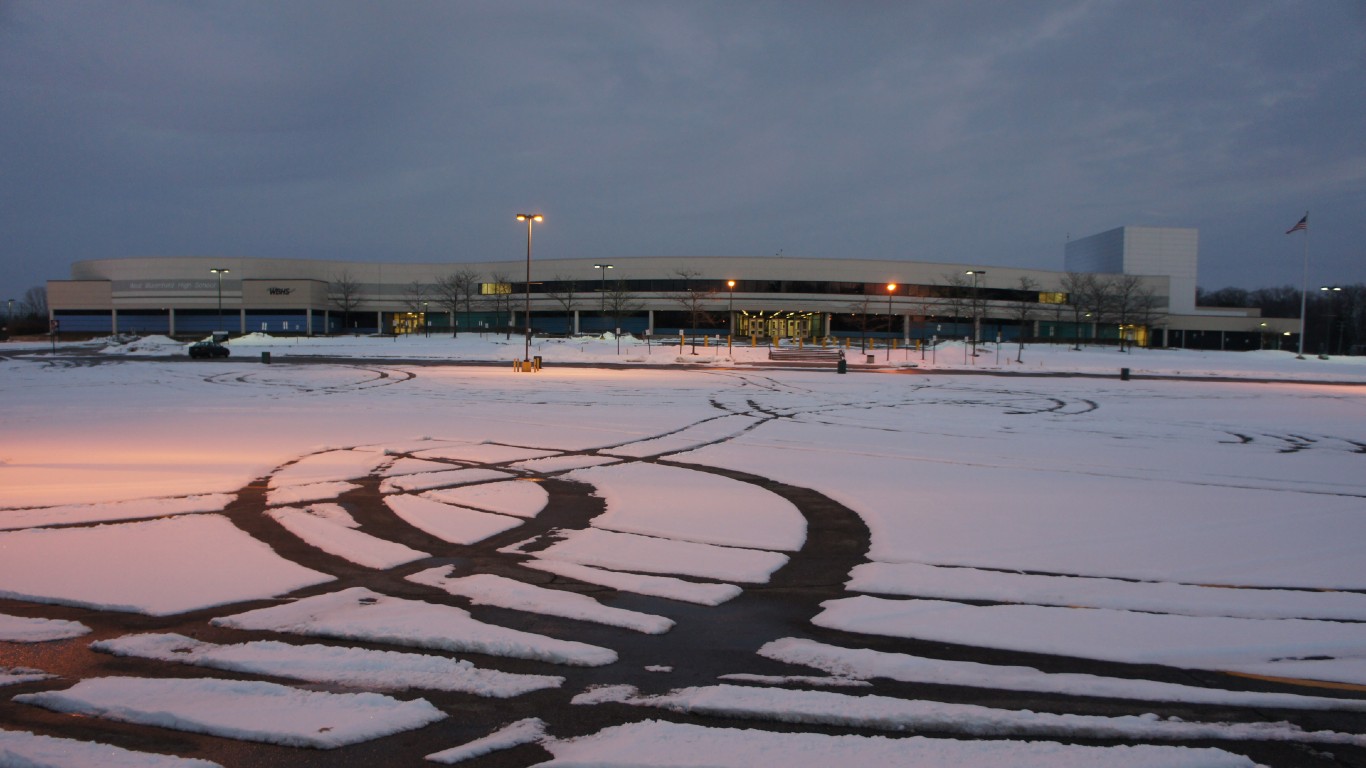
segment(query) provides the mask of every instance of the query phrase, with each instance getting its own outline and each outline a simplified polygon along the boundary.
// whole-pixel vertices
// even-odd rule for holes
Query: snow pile
[[[330,749],[422,727],[447,717],[424,699],[402,701],[376,693],[333,693],[306,691],[271,683],[214,679],[157,679],[122,677],[84,679],[67,690],[17,695],[13,700],[57,711],[230,738],[299,747]]]
[[[614,663],[618,655],[609,649],[505,628],[478,621],[460,608],[386,596],[365,588],[358,587],[302,599],[286,604],[213,619],[213,625],[248,630],[265,630],[313,636],[388,643],[403,646],[521,658],[575,666],[599,666]]]
[[[1360,654],[1366,643],[1366,623],[1197,617],[1097,609],[1086,610],[1024,605],[973,605],[933,600],[892,600],[864,596],[826,601],[813,624],[848,631],[1141,664],[1148,663],[1187,668],[1265,673],[1269,669],[1283,668],[1282,677],[1296,676],[1298,660],[1308,657],[1341,657],[1344,661],[1331,681],[1366,684],[1355,676],[1363,670]],[[1333,664],[1323,664],[1320,669],[1333,670]]]
[[[1260,708],[1366,711],[1366,700],[1215,689],[1145,680],[1113,678],[1079,673],[1047,673],[1033,668],[936,659],[857,648],[844,648],[798,638],[786,638],[768,643],[759,650],[759,655],[788,663],[810,666],[841,677],[860,679],[885,678],[905,682],[972,687],[993,690],[1006,690],[1166,702],[1180,702]]]
[[[751,768],[761,765],[776,765],[785,768],[828,768],[832,766],[914,766],[924,768],[1095,768],[1257,768],[1250,759],[1213,748],[1191,748],[1143,745],[1137,746],[1097,747],[1034,741],[969,741],[920,737],[836,736],[812,733],[784,733],[747,729],[718,728],[650,720],[608,728],[586,737],[544,742],[556,758],[538,765],[549,768]]]
[[[246,673],[375,690],[400,691],[411,688],[454,691],[495,698],[507,698],[538,690],[558,687],[564,682],[562,677],[510,673],[476,668],[471,662],[430,655],[318,645],[295,645],[273,641],[254,641],[230,645],[221,645],[200,641],[174,633],[135,635],[92,643],[93,649],[115,655],[151,659]]]
[[[898,731],[934,731],[978,737],[1025,736],[1167,740],[1213,739],[1235,741],[1281,741],[1366,746],[1366,736],[1328,731],[1307,732],[1287,722],[1206,723],[1160,718],[1154,715],[1108,717],[1006,710],[974,705],[900,699],[877,695],[853,696],[835,692],[719,685],[681,689],[657,696],[640,695],[632,686],[615,686],[582,693],[572,701],[577,704],[622,703],[692,714]]]
[[[453,764],[497,751],[543,740],[545,736],[545,722],[537,718],[528,718],[511,723],[489,735],[456,747],[426,756],[426,760],[446,764]]]
[[[788,561],[787,556],[774,552],[681,541],[593,529],[563,532],[563,539],[535,554],[540,559],[556,560],[612,570],[662,574],[676,574],[747,583],[765,583],[775,571]]]
[[[0,729],[0,765],[22,768],[44,768],[51,766],[65,768],[176,768],[221,768],[219,764],[203,760],[182,758],[129,750],[108,744],[50,737],[26,732]]]
[[[587,595],[536,586],[504,577],[488,574],[478,574],[457,578],[446,575],[451,569],[447,567],[440,567],[409,575],[406,580],[436,587],[450,594],[465,597],[477,605],[487,605],[615,626],[649,634],[661,634],[674,627],[674,622],[665,617],[605,606]]]
[[[142,519],[192,513],[221,511],[234,497],[227,494],[208,494],[169,498],[151,498],[107,503],[75,504],[23,509],[0,509],[0,530],[10,530],[53,525],[62,525]]]
[[[534,518],[544,509],[549,500],[549,496],[543,487],[536,482],[522,481],[508,481],[476,484],[427,492],[424,496],[442,502],[522,518]],[[487,470],[470,470],[476,472]]]
[[[439,502],[425,497],[413,495],[385,496],[385,504],[397,515],[410,525],[446,542],[465,545],[472,544],[521,525],[523,520],[513,517],[482,512]]]
[[[387,569],[428,557],[429,553],[413,549],[401,544],[381,539],[354,529],[355,523],[341,522],[333,510],[346,514],[336,505],[316,505],[305,510],[289,507],[271,509],[268,514],[292,533],[312,546],[365,567],[380,569]]]
[[[13,642],[43,642],[78,637],[92,632],[88,626],[76,621],[23,617],[0,613],[0,641]]]
[[[1115,579],[1034,575],[981,570],[972,568],[946,568],[914,563],[868,563],[856,566],[847,585],[853,591],[964,601],[973,600],[1073,607],[1084,607],[1199,616],[1267,619],[1298,618],[1366,621],[1366,593],[1263,589],[1232,589],[1169,583],[1137,583]]]

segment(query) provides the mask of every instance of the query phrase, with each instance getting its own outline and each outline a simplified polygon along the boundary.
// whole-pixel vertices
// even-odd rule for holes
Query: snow
[[[509,724],[489,735],[463,745],[426,756],[426,760],[446,764],[453,764],[504,749],[540,741],[545,737],[546,724],[538,718],[527,718]]]
[[[687,575],[720,580],[759,583],[767,582],[771,574],[787,562],[788,558],[778,553],[732,547],[728,547],[592,529],[563,532],[564,538],[536,554],[542,559],[557,560],[614,570]]]
[[[352,480],[366,476],[387,460],[385,454],[375,451],[342,449],[313,454],[288,464],[271,474],[270,489],[299,485]]]
[[[877,695],[854,696],[835,692],[724,685],[680,689],[656,696],[639,695],[632,686],[617,686],[581,694],[573,700],[579,704],[623,703],[684,713],[723,717],[769,719],[792,723],[831,725],[898,731],[927,731],[955,733],[965,736],[1047,736],[1067,738],[1213,739],[1235,741],[1289,741],[1305,743],[1364,745],[1366,736],[1327,731],[1306,732],[1289,723],[1204,723],[1146,715],[1109,717],[1006,710],[974,705],[900,699]]]
[[[603,605],[591,597],[563,590],[540,587],[504,577],[488,574],[478,574],[462,577],[447,576],[448,568],[442,567],[419,572],[406,577],[409,581],[436,587],[450,594],[465,597],[477,605],[488,605],[621,627],[648,634],[661,634],[674,627],[674,622],[668,618]]]
[[[296,504],[334,498],[344,493],[361,487],[353,483],[342,481],[325,482],[293,485],[272,489],[267,493],[267,504],[274,506]]]
[[[256,641],[227,645],[209,643],[173,633],[133,635],[93,643],[91,648],[106,653],[321,683],[394,691],[412,688],[463,692],[486,697],[507,698],[538,690],[560,687],[563,677],[519,674],[477,668],[471,662],[431,655],[320,645],[298,645],[272,641]]]
[[[481,512],[435,501],[422,496],[408,495],[398,495],[385,497],[385,504],[396,514],[411,525],[433,536],[453,544],[471,544],[519,526],[522,521],[513,517]]]
[[[692,582],[671,577],[625,573],[566,562],[551,560],[533,559],[521,563],[525,567],[544,571],[588,583],[623,591],[709,606],[719,605],[740,595],[742,591],[740,587],[730,584]]]
[[[40,670],[22,667],[9,668],[0,666],[0,687],[47,679],[54,677]]]
[[[1050,742],[1002,740],[974,742],[950,739],[838,736],[810,733],[782,733],[749,729],[719,728],[649,720],[611,727],[582,738],[549,741],[544,745],[556,757],[539,765],[545,768],[747,768],[760,765],[780,765],[786,768],[826,768],[833,765],[868,765],[928,768],[1071,768],[1255,768],[1252,760],[1219,749],[1152,746],[1093,747]]]
[[[1138,583],[1112,579],[1022,574],[966,568],[947,568],[914,563],[866,563],[853,569],[847,588],[854,591],[966,601],[974,600],[1060,606],[1100,608],[1197,616],[1218,616],[1267,619],[1296,618],[1366,621],[1366,593],[1263,589],[1235,589],[1171,583]]]
[[[536,482],[528,481],[509,481],[484,483],[430,491],[423,496],[440,502],[524,518],[534,518],[546,507],[549,497],[545,489]]]
[[[1277,660],[1311,657],[1338,657],[1357,661],[1366,647],[1366,623],[1324,622],[1293,619],[1267,620],[1216,617],[1196,617],[1100,609],[1077,609],[1027,605],[999,605],[981,606],[937,600],[894,600],[863,596],[827,601],[812,622],[820,626],[849,631],[1133,663],[1165,664],[1173,667],[1241,671],[1276,669]],[[1366,679],[1353,678],[1353,669],[1325,663],[1320,669],[1329,676],[1317,679],[1366,685]]]
[[[489,469],[446,469],[446,470],[386,478],[380,485],[381,493],[413,492],[463,483],[477,483],[509,477],[508,473]]]
[[[82,636],[91,632],[90,627],[75,621],[15,616],[7,614],[0,614],[0,641],[17,642],[41,642],[65,639]]]
[[[52,525],[66,525],[97,522],[108,522],[151,518],[179,514],[220,511],[232,500],[232,496],[225,494],[206,494],[208,495],[170,498],[150,498],[119,502],[63,505],[20,509],[0,509],[0,530],[13,530]]]
[[[303,680],[302,686],[418,689],[447,665],[449,684],[493,697],[561,682],[557,676],[513,680],[444,655],[475,653],[597,668],[576,672],[584,685],[631,680],[647,659],[614,668],[617,651],[499,627],[458,608],[356,588],[296,600],[295,592],[330,578],[285,560],[227,520],[264,490],[273,515],[310,545],[379,571],[425,556],[362,531],[336,498],[376,483],[407,524],[459,545],[526,525],[528,541],[487,556],[527,569],[613,590],[694,603],[651,608],[683,624],[751,588],[746,600],[774,600],[760,585],[801,551],[806,525],[778,495],[710,470],[732,470],[821,493],[870,528],[866,563],[829,581],[845,595],[763,637],[762,660],[737,653],[726,684],[652,696],[600,688],[600,700],[630,701],[605,713],[684,709],[702,716],[743,717],[785,733],[643,721],[564,741],[516,727],[448,751],[451,760],[528,737],[554,753],[551,765],[911,764],[925,766],[1252,766],[1237,750],[1244,740],[1360,741],[1361,734],[1315,735],[1260,720],[1260,710],[1362,710],[1360,691],[1313,688],[1315,696],[1233,690],[874,652],[841,634],[842,648],[804,638],[805,619],[855,632],[1052,655],[1062,671],[1075,658],[1269,676],[1293,684],[1366,685],[1366,580],[1363,454],[1366,450],[1366,357],[1298,360],[1291,354],[1029,347],[1020,366],[1009,349],[969,359],[952,343],[926,355],[898,350],[888,365],[851,364],[851,374],[763,365],[767,348],[698,348],[705,367],[673,369],[679,350],[592,339],[534,341],[547,366],[535,375],[511,374],[504,363],[522,355],[522,340],[464,335],[459,339],[239,339],[229,361],[122,360],[132,348],[110,349],[100,365],[71,364],[42,345],[0,344],[0,429],[0,594],[17,600],[161,615],[277,596],[281,604],[214,620],[216,626],[334,639],[325,646],[258,641],[217,645],[168,635],[102,641],[161,663],[234,664],[227,674]],[[168,723],[211,721],[202,708],[268,712],[273,689],[208,690],[234,681],[147,681],[155,691],[132,679],[76,682],[64,695],[136,709],[153,700]],[[1059,710],[1095,711],[1081,697],[1213,705],[1239,722],[1202,723],[956,708],[933,700],[935,684],[1048,695]],[[542,591],[483,577],[473,557],[433,600],[464,601],[443,591],[454,581],[470,593],[551,616]],[[566,473],[601,497],[607,513],[583,521],[550,506],[537,478]],[[319,737],[314,713],[359,711],[349,700],[325,698],[276,708],[268,723],[285,739]],[[934,728],[990,740],[833,736],[799,731],[826,722]],[[86,625],[4,615],[0,643],[40,642],[86,635]],[[881,679],[927,686],[923,701],[800,690]],[[59,749],[58,763],[86,768],[90,745],[25,735],[26,749]],[[652,667],[696,675],[682,653],[648,655]],[[1189,738],[1223,739],[1226,751],[1142,743]],[[353,353],[394,360],[353,364],[292,359]],[[142,340],[139,354],[183,355],[183,344]],[[491,359],[497,366],[410,365],[405,360]],[[1111,733],[1126,746],[1060,744],[1094,733]],[[10,612],[68,616],[71,611],[39,605]],[[11,665],[0,682],[47,673]],[[783,663],[819,674],[761,674]],[[631,641],[666,647],[680,632]],[[28,681],[28,690],[74,682],[58,678]],[[1013,376],[1060,372],[1093,373],[1093,378]],[[554,734],[562,714],[547,708],[545,730]],[[434,650],[434,655],[375,650],[375,646]],[[253,728],[216,722],[233,739]],[[274,354],[269,367],[250,359],[262,349]],[[638,368],[592,367],[631,359]]]
[[[1030,667],[998,665],[937,659],[857,648],[844,648],[799,638],[785,638],[768,643],[759,650],[759,655],[788,663],[810,666],[844,678],[861,679],[886,678],[904,682],[963,686],[1000,690],[1061,693],[1067,695],[1287,709],[1313,709],[1366,711],[1366,700],[1227,690],[1136,679],[1123,679],[1076,673],[1046,673]]]
[[[0,729],[0,765],[19,768],[221,768],[219,764],[203,760],[161,755],[124,749],[113,745],[40,735],[29,732]]]
[[[605,499],[607,511],[593,520],[594,528],[726,546],[797,552],[805,541],[806,523],[800,512],[787,500],[751,485],[724,477],[656,464],[629,463],[570,472],[566,478],[592,485],[597,495]],[[705,504],[698,504],[698,498],[708,499]]]
[[[327,509],[341,509],[335,505],[317,505],[306,509],[286,507],[269,510],[268,514],[292,533],[311,545],[329,553],[366,567],[378,569],[387,569],[428,557],[428,553],[369,535],[337,521],[335,512],[329,516]]]
[[[574,666],[598,666],[614,663],[618,655],[609,649],[505,628],[475,620],[468,612],[455,607],[386,596],[361,586],[302,599],[286,604],[213,619],[213,625],[250,630],[267,630],[312,636],[391,643],[402,646],[530,659]]]
[[[247,535],[221,515],[209,514],[137,522],[61,529],[46,528],[0,533],[0,596],[157,615],[167,615],[245,600],[270,597],[330,581],[333,577],[299,566],[276,555],[270,548]]]
[[[374,693],[331,693],[301,690],[272,683],[215,679],[162,679],[119,677],[88,678],[65,690],[16,695],[13,700],[61,712],[274,744],[330,749],[418,728],[447,717],[424,699],[405,701]]]

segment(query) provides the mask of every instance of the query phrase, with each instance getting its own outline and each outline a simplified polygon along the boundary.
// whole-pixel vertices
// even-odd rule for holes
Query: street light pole
[[[888,293],[889,338],[887,345],[886,361],[890,362],[890,354],[892,345],[892,341],[895,336],[892,309],[892,299],[897,286],[894,282],[886,285]]]
[[[226,268],[211,268],[210,272],[217,275],[218,323],[217,331],[222,331],[222,278],[224,274],[228,274],[230,270]]]
[[[965,274],[973,276],[973,299],[974,329],[972,347],[972,353],[975,358],[977,355],[977,346],[980,340],[981,309],[980,306],[978,283],[979,276],[987,274],[985,270],[967,270]]]
[[[525,330],[524,362],[530,359],[529,351],[531,335],[530,308],[531,265],[532,243],[532,225],[543,221],[543,215],[531,213],[523,213],[515,215],[518,221],[525,221],[527,226],[526,271],[524,315]]]
[[[733,293],[736,281],[732,279],[727,281],[729,299],[728,306],[728,354],[732,353],[733,338],[736,329],[733,311]]]
[[[594,264],[593,268],[601,271],[600,298],[600,313],[605,314],[605,285],[607,273],[606,271],[614,268],[613,264]]]
[[[1327,321],[1325,333],[1325,338],[1324,355],[1330,354],[1332,349],[1332,325],[1337,316],[1335,312],[1326,316]],[[1336,292],[1342,292],[1341,286],[1322,286],[1319,291],[1329,293],[1330,297]],[[1333,299],[1332,309],[1336,311],[1336,300]]]

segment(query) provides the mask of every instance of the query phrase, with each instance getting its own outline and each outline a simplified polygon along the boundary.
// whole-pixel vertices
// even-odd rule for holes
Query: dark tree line
[[[1311,286],[1305,297],[1306,311],[1305,350],[1333,354],[1350,353],[1355,346],[1359,354],[1366,341],[1366,283],[1352,285],[1330,286]],[[1301,289],[1288,285],[1274,288],[1246,289],[1227,287],[1212,292],[1197,288],[1197,305],[1210,307],[1250,307],[1260,309],[1264,317],[1300,318]]]

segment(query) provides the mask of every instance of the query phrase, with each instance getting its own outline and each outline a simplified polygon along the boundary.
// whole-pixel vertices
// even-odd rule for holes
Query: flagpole
[[[1304,359],[1304,348],[1306,331],[1307,305],[1308,263],[1308,210],[1302,220],[1306,224],[1303,228],[1303,260],[1301,306],[1301,319],[1297,359]]]

